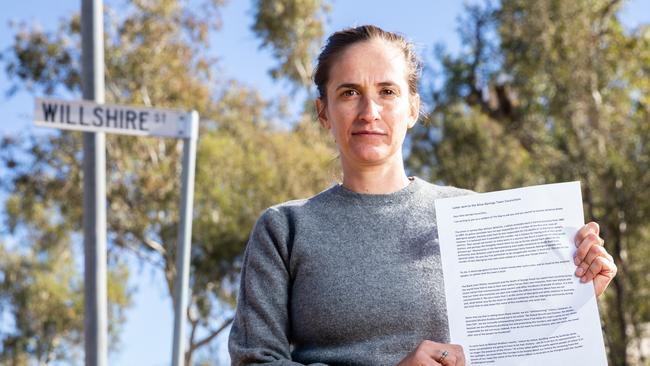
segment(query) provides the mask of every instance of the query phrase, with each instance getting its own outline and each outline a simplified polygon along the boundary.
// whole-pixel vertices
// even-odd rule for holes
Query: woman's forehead
[[[403,54],[399,48],[389,42],[379,39],[374,40],[365,41],[354,44],[344,50],[333,64],[330,74],[330,81],[342,79],[354,79],[363,78],[381,79],[390,78],[399,80],[381,80],[384,81],[391,81],[395,83],[406,83],[406,61]]]

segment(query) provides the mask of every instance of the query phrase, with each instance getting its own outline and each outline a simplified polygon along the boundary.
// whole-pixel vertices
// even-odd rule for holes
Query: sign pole
[[[106,234],[106,190],[105,167],[105,134],[101,132],[83,132],[83,221],[84,243],[84,328],[85,362],[86,366],[107,366],[107,317]],[[103,35],[103,7],[102,0],[82,0],[81,18],[82,34],[82,91],[84,99],[104,103],[104,58]]]
[[[86,100],[68,101],[49,98],[36,98],[34,113],[36,126],[79,131],[84,132],[84,210],[83,214],[85,267],[84,276],[84,328],[86,359],[86,366],[105,366],[107,362],[107,333],[106,216],[105,133],[112,133],[137,136],[152,136],[183,139],[182,180],[176,260],[177,272],[174,287],[174,319],[173,366],[183,365],[185,332],[184,327],[186,321],[185,312],[188,303],[193,201],[199,117],[198,112],[124,105],[112,105]],[[84,98],[94,97],[101,102],[104,96],[101,88],[94,91],[86,84],[92,84],[92,78],[84,82]],[[103,80],[95,80],[95,85],[103,84]]]
[[[175,281],[174,322],[173,350],[172,361],[172,366],[183,366],[185,349],[185,311],[188,301],[191,239],[192,227],[195,167],[199,117],[197,112],[191,112],[190,136],[183,139],[182,181],[181,202],[176,264],[177,273]]]
[[[183,139],[182,184],[175,285],[174,308],[175,312],[173,350],[173,366],[184,364],[185,312],[188,302],[188,294],[195,168],[199,117],[198,112],[133,106],[104,104],[104,64],[102,6],[102,0],[82,0],[82,77],[83,101],[69,101],[47,98],[35,98],[34,124],[38,126],[79,131],[83,131],[83,190],[84,274],[84,333],[86,366],[107,366],[107,296],[106,213],[105,132],[139,136],[153,136]]]

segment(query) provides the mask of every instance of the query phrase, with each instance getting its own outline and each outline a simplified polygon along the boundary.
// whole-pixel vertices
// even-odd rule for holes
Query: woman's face
[[[326,86],[327,101],[317,100],[317,107],[320,123],[332,133],[340,152],[343,166],[353,168],[394,163],[398,158],[400,165],[402,161],[401,149],[407,129],[411,128],[417,120],[419,108],[419,96],[410,95],[407,80],[407,66],[403,53],[396,47],[385,41],[378,39],[354,44],[348,47],[332,65],[329,74],[329,80]]]

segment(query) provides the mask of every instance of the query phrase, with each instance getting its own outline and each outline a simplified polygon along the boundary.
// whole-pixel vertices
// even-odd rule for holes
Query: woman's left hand
[[[599,225],[594,222],[589,222],[578,231],[575,241],[577,248],[574,261],[578,267],[575,272],[576,276],[581,277],[581,282],[585,283],[593,280],[596,296],[600,296],[617,273],[617,268],[612,257],[604,247],[604,240],[599,237]]]

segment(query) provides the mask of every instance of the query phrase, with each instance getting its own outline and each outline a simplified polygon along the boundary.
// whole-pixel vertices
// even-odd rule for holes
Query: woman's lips
[[[388,134],[382,131],[356,131],[358,132],[353,132],[352,135],[386,135]]]

